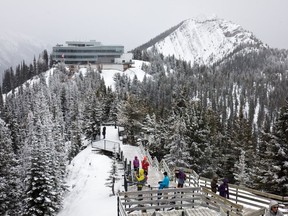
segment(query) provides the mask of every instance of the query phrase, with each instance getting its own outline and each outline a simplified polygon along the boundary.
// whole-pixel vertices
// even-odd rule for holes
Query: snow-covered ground
[[[112,159],[96,151],[92,151],[91,145],[89,145],[77,155],[68,167],[67,179],[66,179],[69,192],[65,195],[63,209],[59,212],[58,216],[93,216],[98,215],[113,216],[117,214],[117,196],[111,196],[112,193],[111,188],[105,186],[112,164]],[[133,160],[136,155],[141,161],[144,156],[141,152],[139,147],[128,145],[123,145],[118,136],[118,129],[113,126],[106,126],[106,140],[112,141],[120,143],[120,147],[124,155],[128,162]],[[151,186],[156,187],[158,186],[158,181],[163,179],[163,175],[150,165],[149,169],[148,182]],[[119,164],[118,174],[121,179],[115,183],[115,192],[120,191],[124,191],[123,182],[124,184],[123,176],[123,168],[121,164]],[[170,182],[171,186],[176,183]],[[98,145],[93,142],[93,146]],[[104,142],[101,139],[99,143]],[[128,190],[134,190],[132,187]],[[136,186],[132,186],[136,189]]]
[[[111,188],[105,186],[106,180],[109,176],[109,172],[111,169],[112,163],[112,159],[107,156],[92,151],[92,146],[88,144],[87,148],[82,151],[76,156],[68,167],[67,184],[69,188],[69,192],[65,195],[63,208],[58,215],[61,216],[89,216],[102,215],[113,216],[117,214],[117,196],[111,196],[112,193]],[[119,131],[113,127],[107,127],[107,133],[106,138],[112,140],[119,141],[117,133]],[[116,182],[115,191],[123,191],[124,189],[122,186],[123,182],[122,178],[120,181]],[[118,170],[119,177],[123,174],[122,170]]]

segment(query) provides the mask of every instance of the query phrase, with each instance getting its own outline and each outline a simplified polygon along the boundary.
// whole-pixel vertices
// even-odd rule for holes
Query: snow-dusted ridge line
[[[209,18],[196,18],[188,19],[180,23],[170,34],[165,37],[160,39],[146,50],[151,51],[155,48],[157,51],[165,56],[175,56],[175,58],[184,60],[193,64],[196,63],[202,65],[211,65],[222,60],[234,51],[238,46],[245,45],[251,47],[268,47],[253,35],[253,33],[243,29],[240,25],[221,19],[214,17]]]

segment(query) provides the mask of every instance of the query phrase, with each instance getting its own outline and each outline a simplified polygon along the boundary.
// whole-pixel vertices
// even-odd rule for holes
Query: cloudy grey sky
[[[125,51],[128,51],[146,42],[168,29],[187,19],[199,16],[208,16],[215,15],[220,18],[228,20],[240,25],[245,29],[254,33],[256,37],[273,48],[283,48],[288,49],[288,0],[144,0],[146,1],[136,0],[51,0],[47,1],[35,0],[1,0],[0,5],[0,34],[5,31],[21,33],[40,40],[44,41],[53,45],[57,43],[63,43],[67,40],[89,40],[94,39],[105,44],[119,44],[125,46]]]

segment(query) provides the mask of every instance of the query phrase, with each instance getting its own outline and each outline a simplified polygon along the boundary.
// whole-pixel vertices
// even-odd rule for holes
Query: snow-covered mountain
[[[155,47],[157,51],[165,56],[174,55],[175,58],[185,60],[194,63],[209,65],[223,59],[241,46],[247,51],[254,49],[257,47],[267,47],[249,31],[245,30],[240,26],[229,21],[213,17],[214,18],[201,18],[189,19],[184,21],[153,39],[147,43],[135,49],[152,51]]]
[[[13,33],[11,32],[1,32],[0,35],[0,79],[1,81],[1,76],[5,70],[11,67],[15,68],[15,66],[19,64],[24,60],[26,64],[32,63],[34,56],[38,59],[38,56],[45,48],[48,52],[51,48],[51,46],[42,42],[37,39],[32,38],[25,35]]]

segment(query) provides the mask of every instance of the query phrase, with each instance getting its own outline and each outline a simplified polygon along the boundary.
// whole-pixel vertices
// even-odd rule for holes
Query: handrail
[[[117,212],[118,212],[117,216],[128,216],[128,214],[126,212],[125,208],[120,200],[119,194],[117,194],[118,198],[117,196]]]
[[[159,162],[157,158],[155,156],[153,159],[153,163],[152,165],[158,172],[159,170]]]
[[[262,209],[256,210],[247,214],[244,215],[246,216],[261,216],[265,215],[266,211],[266,209],[264,208],[260,208]]]
[[[170,179],[173,180],[173,176],[172,173],[174,172],[172,172],[164,159],[163,158],[160,162],[159,166],[159,170],[166,171]]]
[[[233,184],[229,184],[230,196],[229,200],[235,202],[233,203],[251,206],[258,208],[253,215],[257,216],[263,214],[263,212],[268,205],[271,199],[278,201],[280,205],[280,208],[285,216],[288,215],[288,196],[282,196],[271,194],[264,192],[252,189],[242,186],[235,185]],[[211,179],[205,178],[198,175],[193,169],[184,168],[183,169],[187,176],[186,180],[185,185],[191,187],[202,187],[206,188],[210,190]],[[147,156],[149,162],[156,170],[161,171],[166,171],[171,179],[172,181],[174,176],[173,174],[177,168],[170,169],[165,160],[163,159],[159,162],[156,157],[152,158],[148,150],[145,150],[142,144],[140,142],[139,146],[142,153]]]
[[[150,210],[154,211],[158,209],[162,209],[177,208],[185,207],[192,208],[196,206],[200,206],[202,201],[202,197],[201,188],[174,188],[170,189],[163,189],[159,191],[158,189],[151,189],[139,191],[127,192],[120,192],[117,194],[120,202],[122,202],[122,206],[124,206],[125,211],[128,212],[143,210]]]

